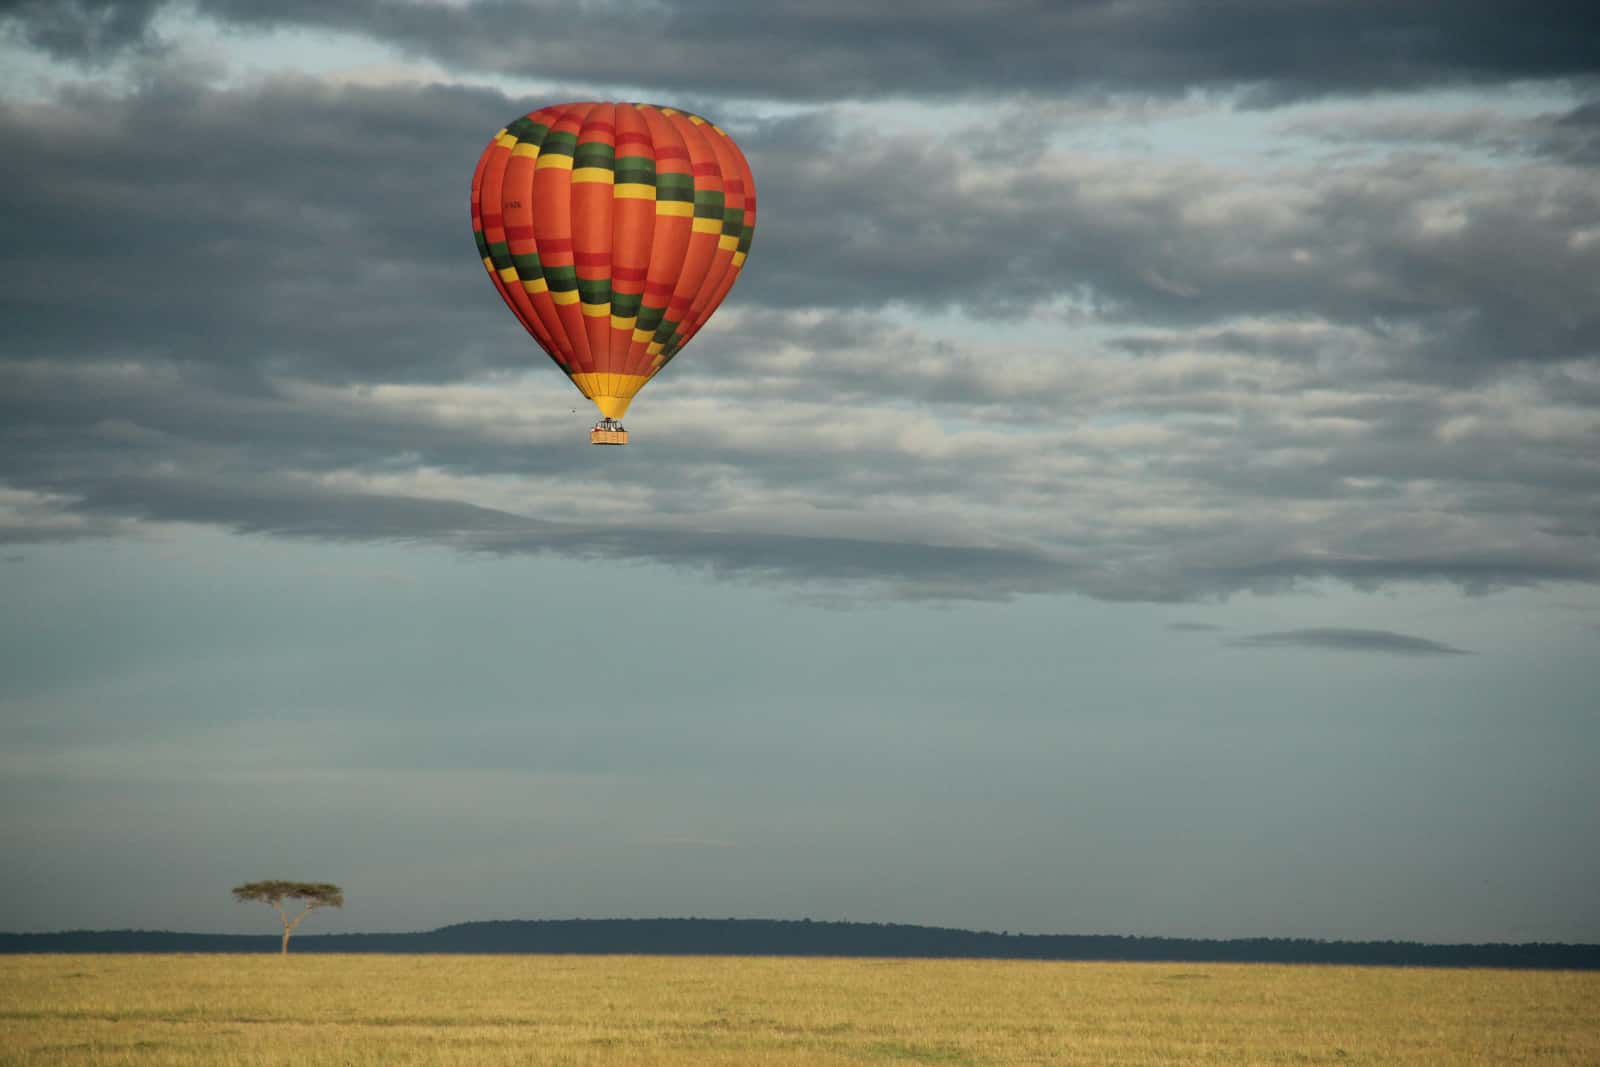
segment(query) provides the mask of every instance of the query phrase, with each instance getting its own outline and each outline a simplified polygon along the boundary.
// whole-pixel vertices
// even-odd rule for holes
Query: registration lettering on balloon
[[[757,219],[754,179],[745,156],[727,133],[702,117],[677,109],[647,104],[580,102],[538,108],[498,131],[480,157],[472,179],[471,216],[479,253],[495,288],[529,334],[603,415],[590,437],[595,444],[624,444],[628,438],[620,423],[635,395],[685,347],[725,298],[745,263]]]

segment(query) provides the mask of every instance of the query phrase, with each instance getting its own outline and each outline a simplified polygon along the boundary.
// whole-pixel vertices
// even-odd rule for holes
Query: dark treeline
[[[1209,940],[1152,937],[1009,934],[896,924],[693,918],[471,922],[410,934],[305,934],[293,939],[291,952],[373,953],[742,955],[1202,962],[1262,962],[1600,970],[1600,946],[1550,943],[1448,945],[1390,941],[1358,942],[1268,938]],[[139,952],[251,953],[279,951],[279,934],[231,935],[146,931],[73,931],[56,933],[0,934],[0,953]]]

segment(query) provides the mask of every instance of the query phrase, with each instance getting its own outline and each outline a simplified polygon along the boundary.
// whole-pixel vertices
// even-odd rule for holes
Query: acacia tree
[[[334,884],[271,880],[243,884],[233,888],[232,893],[241,902],[260,901],[268,903],[276,910],[283,924],[283,932],[281,954],[286,955],[290,936],[311,911],[323,906],[342,907],[344,901],[342,888]],[[303,901],[303,910],[291,918],[282,905],[286,899]]]

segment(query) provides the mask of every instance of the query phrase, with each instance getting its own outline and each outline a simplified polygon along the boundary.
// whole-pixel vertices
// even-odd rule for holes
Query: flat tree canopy
[[[342,907],[344,900],[342,888],[335,884],[300,882],[280,880],[269,880],[242,884],[233,888],[232,893],[241,902],[257,901],[269,903],[278,913],[283,924],[282,953],[286,955],[290,936],[294,930],[312,910],[322,906]],[[292,918],[287,914],[282,905],[286,899],[303,901],[304,909]]]
[[[343,889],[336,884],[270,880],[248,883],[233,888],[232,893],[241,901],[260,901],[279,904],[283,899],[303,899],[308,901],[312,907],[319,906],[343,907]]]

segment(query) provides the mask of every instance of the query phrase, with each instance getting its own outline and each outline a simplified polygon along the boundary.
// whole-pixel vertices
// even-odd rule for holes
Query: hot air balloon
[[[594,444],[627,444],[621,420],[638,391],[680,352],[727,295],[747,258],[756,219],[755,185],[747,160],[729,135],[705,118],[677,109],[646,104],[581,102],[543,107],[511,122],[494,137],[480,157],[472,179],[471,216],[479,253],[496,289],[530,335],[603,415],[590,434]]]

